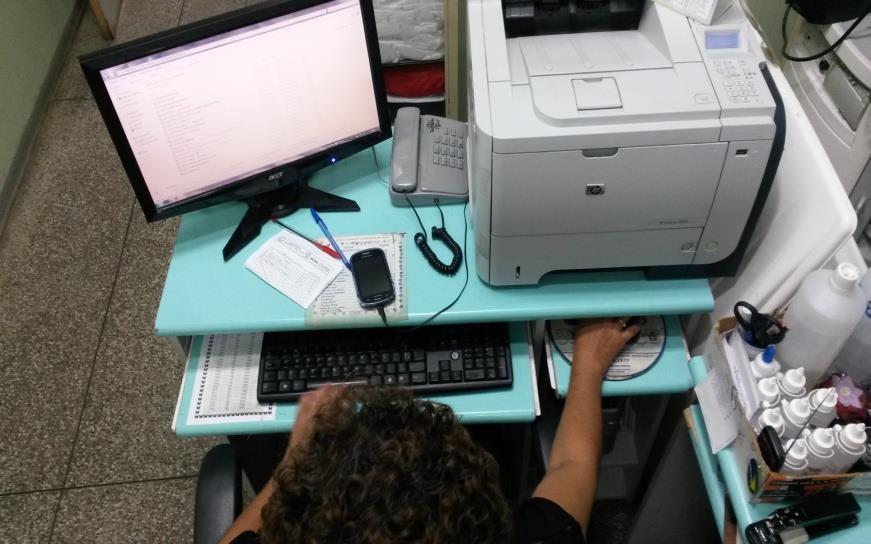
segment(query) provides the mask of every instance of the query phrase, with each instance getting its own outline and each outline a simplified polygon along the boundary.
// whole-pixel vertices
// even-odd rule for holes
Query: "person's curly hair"
[[[405,389],[355,388],[343,392],[337,400],[316,415],[314,431],[309,444],[280,467],[275,474],[276,488],[262,515],[261,539],[264,544],[310,543],[501,543],[510,541],[512,521],[509,507],[500,490],[497,464],[493,457],[474,442],[448,406],[416,399]]]

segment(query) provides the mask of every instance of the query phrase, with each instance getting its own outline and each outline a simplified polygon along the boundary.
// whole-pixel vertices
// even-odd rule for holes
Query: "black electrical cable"
[[[429,245],[424,226],[418,213],[407,194],[404,195],[407,202],[412,209],[421,227],[421,232],[414,234],[414,241],[428,263],[439,273],[448,276],[453,276],[458,272],[463,260],[463,256],[464,252],[446,230],[445,225],[444,216],[437,199],[434,201],[440,213],[442,224],[440,228],[432,226],[432,237],[446,245],[451,252],[453,257],[450,263],[446,264],[442,262]]]
[[[404,333],[411,333],[427,325],[443,313],[453,307],[459,301],[466,289],[469,281],[468,260],[463,258],[463,265],[465,272],[465,278],[464,283],[461,289],[454,299],[447,305],[418,325],[414,327],[401,331]],[[468,221],[466,215],[468,203],[463,206],[463,216],[464,220],[463,233],[463,243],[462,250],[465,255],[467,245],[468,229]]]
[[[381,304],[377,306],[377,310],[379,315],[380,316],[385,327],[390,328],[390,326],[387,320],[386,314],[385,311],[384,304]]]
[[[796,62],[805,62],[815,60],[824,56],[831,52],[844,42],[853,31],[871,11],[871,6],[860,16],[856,19],[840,38],[828,47],[818,53],[805,57],[797,57],[792,55],[787,52],[788,45],[787,40],[787,23],[789,14],[792,8],[791,4],[788,4],[782,20],[781,31],[783,41],[782,54],[786,59]]]

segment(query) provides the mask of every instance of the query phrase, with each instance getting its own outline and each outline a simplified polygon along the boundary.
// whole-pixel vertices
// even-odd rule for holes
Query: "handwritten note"
[[[339,274],[342,270],[346,270],[341,262],[320,250],[304,239],[290,232],[280,232],[271,238],[249,257],[244,266],[269,284],[304,308],[308,308],[312,303]]]
[[[371,321],[373,325],[380,325],[381,321],[377,311],[373,309],[363,309],[359,303],[352,274],[344,268],[339,275],[323,292],[306,312],[305,319],[307,325],[338,325],[353,322]],[[336,238],[336,240],[348,257],[361,250],[377,247],[384,251],[393,281],[396,300],[385,307],[385,313],[389,321],[405,320],[408,316],[408,297],[406,287],[404,245],[405,247],[405,233],[387,233]]]

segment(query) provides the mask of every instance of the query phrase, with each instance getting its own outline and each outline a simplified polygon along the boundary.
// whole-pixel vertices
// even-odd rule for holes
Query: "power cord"
[[[414,241],[417,246],[429,264],[439,273],[448,276],[453,276],[458,272],[463,260],[463,256],[464,252],[446,230],[444,215],[439,205],[438,198],[434,202],[440,214],[442,224],[441,228],[433,226],[431,233],[433,238],[442,242],[451,252],[453,257],[450,263],[446,264],[442,262],[429,245],[424,226],[420,217],[416,209],[406,193],[405,198],[407,202],[412,209],[421,227],[421,232],[414,234]],[[465,207],[464,205],[464,222],[465,220]]]
[[[370,147],[374,161],[376,169],[376,174],[381,181],[386,184],[390,184],[388,180],[382,176],[380,167],[376,151],[374,146]]]
[[[781,31],[783,41],[782,52],[783,57],[791,61],[798,62],[806,62],[818,59],[826,55],[831,52],[844,42],[854,30],[871,11],[871,6],[859,17],[850,26],[841,37],[828,47],[818,53],[805,57],[797,57],[792,55],[787,52],[788,45],[787,40],[787,23],[789,14],[792,9],[792,5],[788,3],[782,20]]]
[[[385,327],[390,328],[390,326],[387,320],[385,309],[383,304],[381,304],[377,306],[377,310],[379,315],[380,316]]]

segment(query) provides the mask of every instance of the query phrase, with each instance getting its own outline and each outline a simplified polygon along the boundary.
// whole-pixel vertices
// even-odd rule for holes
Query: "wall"
[[[58,69],[69,42],[69,30],[80,12],[78,0],[0,0],[0,226],[1,230],[13,198],[15,185],[20,177],[27,151],[48,97]]]

